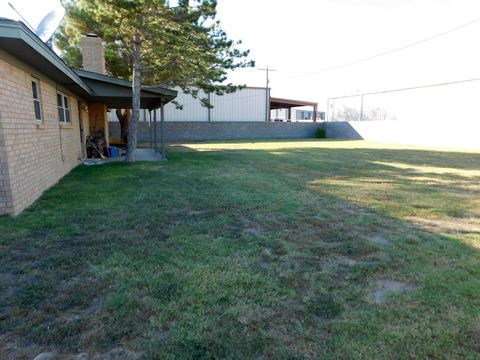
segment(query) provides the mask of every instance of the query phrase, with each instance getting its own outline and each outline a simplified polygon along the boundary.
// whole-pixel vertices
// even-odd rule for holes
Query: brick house
[[[18,214],[33,203],[42,193],[84,160],[86,156],[86,136],[102,130],[108,143],[108,131],[107,108],[131,108],[131,82],[105,75],[104,52],[101,39],[93,35],[87,36],[81,40],[84,70],[70,68],[55,53],[21,22],[0,18],[0,213]],[[160,87],[150,87],[141,91],[141,107],[150,110],[158,108],[176,97],[175,91]]]

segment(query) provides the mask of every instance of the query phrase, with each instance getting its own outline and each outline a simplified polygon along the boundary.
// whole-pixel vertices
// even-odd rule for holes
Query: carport
[[[308,106],[313,108],[313,114],[312,119],[315,123],[317,118],[317,113],[318,103],[314,102],[298,100],[270,97],[270,110],[281,109],[287,109],[287,121],[291,121],[291,109],[295,107],[301,107]]]

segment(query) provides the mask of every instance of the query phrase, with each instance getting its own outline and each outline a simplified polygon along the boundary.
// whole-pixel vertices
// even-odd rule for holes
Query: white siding
[[[257,88],[247,88],[233,93],[220,96],[212,94],[211,99],[212,104],[214,107],[211,111],[211,121],[265,121],[266,97],[266,93],[265,89]]]
[[[176,100],[179,104],[183,106],[182,110],[176,108],[176,105],[171,103],[167,104],[164,109],[165,113],[165,121],[208,121],[208,112],[206,108],[201,105],[200,99],[207,97],[205,93],[199,91],[198,98],[194,98],[189,94],[184,94],[180,89],[176,89],[178,93]],[[159,111],[156,119],[160,119]]]
[[[210,111],[211,116],[210,121],[265,121],[266,93],[265,89],[259,88],[246,88],[233,93],[221,95],[211,94],[211,103],[213,107]],[[179,92],[176,101],[181,105],[183,105],[183,109],[177,109],[175,104],[170,103],[165,106],[165,121],[208,121],[208,109],[201,104],[201,98],[207,98],[206,94],[202,92],[198,93],[198,98],[193,98],[190,94],[185,94],[179,89],[175,89]],[[118,121],[114,110],[111,110],[108,115],[109,121]],[[141,110],[140,121],[144,121],[143,110]],[[160,120],[160,110],[157,111],[157,120]],[[147,122],[148,120],[148,111],[147,113]]]

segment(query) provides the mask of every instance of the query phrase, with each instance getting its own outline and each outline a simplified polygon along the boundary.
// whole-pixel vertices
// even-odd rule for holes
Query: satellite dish
[[[52,43],[53,37],[61,22],[65,14],[65,9],[62,7],[54,10],[48,13],[40,22],[35,32],[38,37],[43,41],[50,47],[52,47]]]

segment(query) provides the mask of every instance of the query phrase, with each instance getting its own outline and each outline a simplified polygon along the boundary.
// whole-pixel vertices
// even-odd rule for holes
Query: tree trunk
[[[128,143],[128,129],[130,121],[131,116],[131,112],[130,109],[116,109],[116,115],[119,121],[120,125],[120,138],[123,143],[126,144]]]
[[[132,115],[128,130],[128,138],[126,163],[135,163],[134,153],[137,145],[137,126],[139,121],[140,113],[141,80],[141,68],[140,64],[141,60],[141,42],[140,35],[138,32],[134,35],[133,58],[133,71],[132,94],[133,92],[132,101]]]

